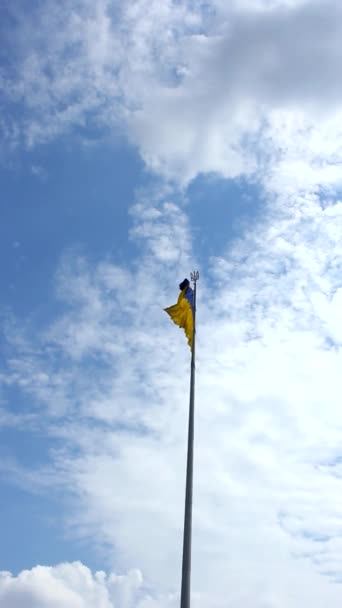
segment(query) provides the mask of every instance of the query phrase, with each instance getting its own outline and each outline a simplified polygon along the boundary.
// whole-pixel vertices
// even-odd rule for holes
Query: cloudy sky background
[[[342,599],[342,424],[341,405],[342,203],[340,199],[342,147],[342,8],[337,0],[213,0],[205,1],[109,0],[18,1],[1,8],[0,90],[1,266],[0,474],[1,484],[0,607],[9,608],[174,608],[179,605],[188,389],[189,353],[184,337],[161,310],[176,300],[179,281],[198,267],[198,342],[192,590],[194,608],[338,608]]]

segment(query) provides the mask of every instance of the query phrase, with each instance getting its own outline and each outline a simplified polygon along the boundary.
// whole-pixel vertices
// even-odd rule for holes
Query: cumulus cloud
[[[37,566],[29,570],[24,570],[14,577],[10,572],[0,571],[0,605],[7,608],[60,608],[64,606],[70,608],[92,608],[96,605],[100,608],[130,608],[147,605],[149,599],[148,595],[143,589],[142,575],[138,570],[129,572],[126,576],[120,576],[113,574],[107,575],[101,571],[93,573],[80,562],[58,564],[52,567],[42,566]]]

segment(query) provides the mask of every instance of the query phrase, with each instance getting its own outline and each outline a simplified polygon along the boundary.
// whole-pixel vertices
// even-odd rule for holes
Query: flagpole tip
[[[199,278],[199,272],[197,271],[193,271],[192,273],[191,271],[190,277],[192,282],[195,283],[196,283]]]

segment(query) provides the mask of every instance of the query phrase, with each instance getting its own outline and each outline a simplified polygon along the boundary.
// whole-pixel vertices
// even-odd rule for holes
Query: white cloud
[[[340,132],[341,86],[337,77],[341,60],[341,7],[336,0],[325,2],[240,2],[178,3],[141,0],[119,5],[103,0],[95,4],[84,1],[57,5],[51,2],[27,15],[17,7],[9,9],[7,41],[15,66],[12,71],[3,68],[4,135],[11,141],[23,140],[28,145],[51,139],[76,126],[86,138],[89,126],[101,127],[102,135],[110,129],[124,133],[139,150],[147,165],[165,176],[184,182],[203,172],[216,172],[228,177],[265,170],[265,162],[285,153],[284,167],[306,181],[318,166],[324,180],[339,181]],[[298,164],[299,148],[304,146],[303,167]],[[286,153],[289,143],[298,156],[289,158]],[[19,104],[21,111],[11,115],[10,104]],[[292,124],[291,138],[283,123]]]
[[[52,567],[42,566],[37,566],[29,570],[25,570],[14,576],[7,572],[0,572],[0,607],[9,608],[92,608],[96,605],[100,608],[132,608],[138,605],[142,608],[148,600],[148,594],[144,592],[142,576],[139,571],[132,571],[124,576],[118,576],[114,574],[107,575],[101,571],[93,573],[80,562],[58,564]],[[143,599],[140,604],[140,595]]]

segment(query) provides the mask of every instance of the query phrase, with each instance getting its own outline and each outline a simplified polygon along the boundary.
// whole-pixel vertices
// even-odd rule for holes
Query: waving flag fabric
[[[175,305],[168,307],[164,309],[176,325],[183,329],[188,340],[188,344],[192,350],[194,325],[193,314],[193,291],[187,278],[180,285],[181,292]]]

